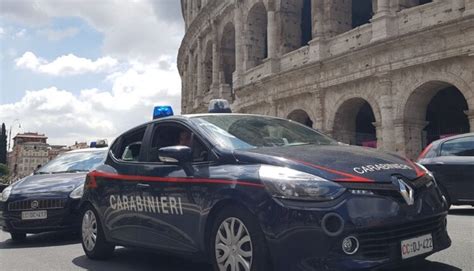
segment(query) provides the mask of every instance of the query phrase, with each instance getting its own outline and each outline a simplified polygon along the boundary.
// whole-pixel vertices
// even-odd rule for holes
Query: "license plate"
[[[426,235],[425,235],[410,239],[401,241],[401,251],[402,259],[406,259],[409,258],[426,253],[431,252],[433,249],[433,243],[432,234],[428,234]]]
[[[42,210],[38,211],[23,211],[21,214],[22,221],[23,220],[29,220],[46,219],[47,217],[47,211],[45,210]]]

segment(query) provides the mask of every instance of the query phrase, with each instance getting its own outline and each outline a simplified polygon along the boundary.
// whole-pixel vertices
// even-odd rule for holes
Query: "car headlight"
[[[73,199],[80,199],[82,196],[84,192],[84,184],[82,184],[76,188],[70,193],[69,197]]]
[[[270,192],[273,197],[288,199],[310,201],[327,201],[335,199],[345,191],[345,188],[338,184],[317,176],[288,168],[266,165],[262,165],[259,170],[259,174],[260,178],[265,185],[266,189]]]
[[[7,187],[6,187],[0,195],[0,201],[2,202],[6,202],[8,199],[10,195],[12,190],[12,186],[11,185]]]

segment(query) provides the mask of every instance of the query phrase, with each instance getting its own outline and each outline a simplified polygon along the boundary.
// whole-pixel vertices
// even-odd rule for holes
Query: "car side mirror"
[[[182,164],[193,161],[192,160],[192,149],[186,146],[171,146],[169,147],[165,147],[161,148],[158,150],[158,154],[160,161],[167,163],[175,163]]]
[[[184,146],[171,146],[169,147],[164,147],[159,149],[158,152],[159,159],[163,162],[168,163],[173,163],[178,164],[182,166],[187,176],[194,176],[194,171],[193,167],[191,163],[193,159],[193,156],[191,148]]]

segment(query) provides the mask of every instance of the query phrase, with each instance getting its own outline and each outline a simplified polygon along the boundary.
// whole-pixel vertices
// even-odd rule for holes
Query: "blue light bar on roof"
[[[171,106],[156,106],[154,109],[153,115],[153,119],[157,119],[169,116],[173,116],[174,114]]]

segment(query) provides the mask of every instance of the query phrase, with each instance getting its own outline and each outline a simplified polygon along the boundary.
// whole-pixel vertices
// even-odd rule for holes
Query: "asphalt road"
[[[207,271],[211,268],[206,264],[191,262],[183,259],[160,255],[133,249],[118,248],[113,258],[107,261],[91,261],[85,257],[77,235],[66,233],[49,233],[30,235],[24,243],[18,244],[11,242],[9,234],[0,231],[0,270],[33,270],[37,271],[44,270],[50,271],[55,270],[113,270],[117,271],[126,270],[184,271]],[[450,248],[431,256],[426,260],[414,266],[406,266],[401,270],[424,270],[428,271],[443,270],[449,271],[466,270],[474,270],[474,208],[468,207],[453,207],[448,218],[448,229],[453,243]]]

